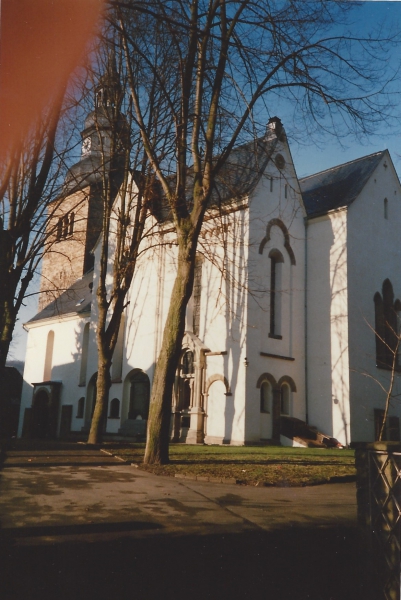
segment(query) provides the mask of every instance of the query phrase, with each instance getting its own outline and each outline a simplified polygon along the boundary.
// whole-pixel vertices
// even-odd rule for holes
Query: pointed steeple
[[[84,186],[101,180],[101,165],[108,165],[114,147],[114,161],[119,155],[123,155],[129,141],[129,130],[125,116],[120,112],[123,98],[123,90],[117,66],[116,57],[114,46],[110,44],[107,55],[107,62],[105,70],[95,87],[95,108],[86,117],[83,131],[81,133],[82,141],[81,160],[71,168],[65,182],[66,191],[78,186]]]
[[[100,78],[95,90],[95,105],[96,109],[102,108],[120,108],[122,97],[122,88],[119,74],[117,70],[115,51],[114,46],[111,46],[108,54],[106,70]]]

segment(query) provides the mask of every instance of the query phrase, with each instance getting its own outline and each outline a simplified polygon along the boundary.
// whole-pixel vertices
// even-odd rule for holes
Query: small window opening
[[[64,219],[63,217],[63,236],[65,239],[68,235],[69,227],[69,219],[68,215],[65,215]]]
[[[57,241],[60,241],[62,237],[62,227],[63,229],[62,219],[59,219],[58,223],[57,224],[57,230],[56,237]]]
[[[148,418],[149,406],[149,402],[150,384],[148,376],[144,373],[139,372],[131,378],[130,397],[128,419],[134,419],[145,420]]]
[[[115,419],[119,418],[120,408],[120,402],[118,398],[113,398],[110,403],[110,407],[109,418],[113,418]]]
[[[271,400],[272,392],[270,383],[266,381],[262,383],[260,390],[260,409],[261,413],[271,413]]]
[[[270,177],[270,192],[273,192],[273,177]]]
[[[280,390],[281,402],[281,414],[284,415],[290,415],[290,390],[288,384],[283,384],[285,385],[282,385]]]
[[[77,413],[76,418],[82,418],[84,417],[84,413],[85,397],[81,397],[78,401]]]
[[[384,218],[387,219],[388,219],[388,200],[386,197],[384,200]]]
[[[182,366],[182,370],[184,375],[192,375],[194,372],[194,356],[192,351],[188,350],[183,356]]]
[[[64,239],[73,234],[74,228],[75,215],[73,211],[70,215],[66,215],[58,220],[57,226],[56,237],[57,241],[61,241],[61,239]]]
[[[269,255],[271,263],[270,268],[270,328],[269,337],[280,339],[282,339],[281,334],[281,297],[282,275],[282,270],[283,258],[280,252],[276,250],[272,250]]]
[[[287,199],[288,195],[288,186],[286,183],[285,185],[284,191],[285,195],[285,199]]]

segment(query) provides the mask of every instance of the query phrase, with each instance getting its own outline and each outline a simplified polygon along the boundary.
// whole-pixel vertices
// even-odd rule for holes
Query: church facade
[[[401,220],[401,188],[388,151],[382,151],[298,181],[286,135],[278,118],[269,121],[265,137],[235,150],[216,190],[225,202],[210,207],[203,226],[198,247],[193,295],[189,304],[181,358],[174,385],[171,421],[171,439],[188,443],[247,444],[276,442],[295,443],[281,432],[282,416],[306,422],[345,445],[357,441],[370,441],[376,439],[393,371],[395,375],[387,421],[387,438],[399,439],[400,392],[398,333],[401,290],[401,251],[397,243]],[[55,244],[43,262],[40,312],[25,325],[28,335],[19,435],[52,436],[88,431],[96,393],[97,354],[95,336],[97,318],[96,291],[98,276],[101,202],[96,175],[86,176],[85,169],[96,162],[96,144],[86,142],[95,136],[89,121],[83,133],[82,160],[73,168],[65,190],[65,199],[54,215]],[[145,437],[151,387],[176,270],[174,239],[165,222],[154,220],[153,228],[161,242],[139,260],[113,359],[105,433],[137,439]],[[49,297],[48,286],[55,290],[58,277],[65,287]],[[71,204],[79,196],[81,200],[71,219]],[[229,197],[234,186],[239,192]]]

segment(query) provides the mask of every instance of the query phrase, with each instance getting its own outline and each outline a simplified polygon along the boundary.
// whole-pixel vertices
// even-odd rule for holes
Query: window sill
[[[295,361],[295,358],[281,355],[273,354],[274,353],[259,352],[260,356],[279,359],[284,360],[291,361]]]
[[[120,416],[114,417],[109,416],[108,419],[115,420],[119,420],[120,418]]]
[[[282,336],[281,335],[273,334],[269,333],[268,336],[269,338],[273,339],[282,340]]]

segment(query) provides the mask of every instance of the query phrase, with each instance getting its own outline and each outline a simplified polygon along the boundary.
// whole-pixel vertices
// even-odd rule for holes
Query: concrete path
[[[242,598],[261,593],[268,584],[273,593],[264,597],[284,600],[296,590],[297,598],[329,600],[358,597],[353,579],[355,544],[356,507],[355,484],[337,484],[300,488],[260,488],[193,481],[151,475],[97,451],[10,452],[0,475],[0,517],[2,533],[3,564],[8,565],[7,598],[30,598],[29,593],[41,586],[40,597],[58,598],[101,598],[116,594],[107,575],[110,569],[119,572],[119,582],[126,580],[127,587],[134,585],[141,599],[167,598],[164,585],[180,587],[184,580],[192,591],[189,596],[195,598]],[[72,581],[92,581],[96,595],[71,589]],[[18,582],[17,570],[25,562],[25,576]],[[164,581],[160,580],[156,570],[163,564]],[[150,567],[155,559],[158,565],[154,574]],[[64,592],[59,592],[60,576]],[[119,591],[124,596],[125,586]]]
[[[355,484],[335,484],[298,488],[259,488],[244,486],[219,484],[153,476],[102,452],[88,450],[84,451],[36,452],[10,452],[0,475],[0,518],[3,532],[18,538],[19,542],[32,536],[38,541],[54,542],[80,535],[83,525],[86,535],[103,533],[120,535],[150,535],[156,531],[160,534],[250,530],[257,528],[270,531],[280,528],[311,526],[315,527],[352,526],[356,521]]]

